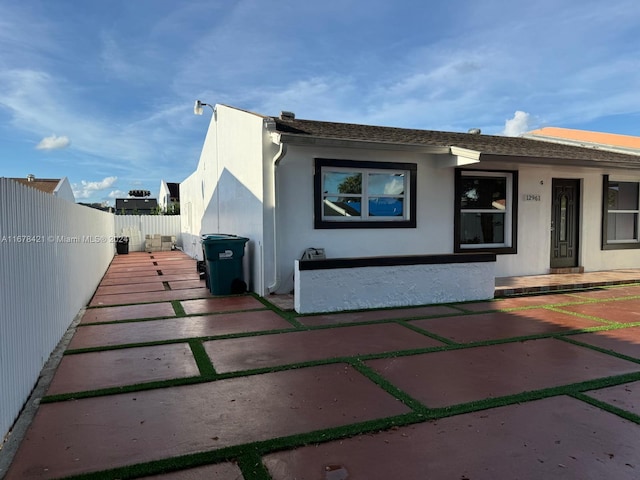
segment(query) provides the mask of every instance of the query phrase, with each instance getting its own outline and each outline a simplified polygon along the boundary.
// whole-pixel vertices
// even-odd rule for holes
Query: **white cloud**
[[[56,136],[55,134],[44,138],[37,144],[36,149],[41,150],[51,150],[62,149],[67,147],[72,143],[67,136]]]
[[[113,190],[108,194],[108,198],[114,199],[119,198],[125,198],[129,196],[127,192],[120,190]]]
[[[76,198],[80,198],[84,199],[89,198],[94,194],[101,191],[106,190],[110,188],[114,185],[118,177],[112,176],[110,177],[105,177],[103,180],[99,181],[90,182],[83,180],[78,184],[76,183],[72,184],[72,189],[74,194]]]
[[[503,135],[513,137],[519,136],[524,133],[531,129],[531,123],[532,119],[530,114],[522,111],[516,111],[513,118],[506,120],[504,129],[502,133]]]

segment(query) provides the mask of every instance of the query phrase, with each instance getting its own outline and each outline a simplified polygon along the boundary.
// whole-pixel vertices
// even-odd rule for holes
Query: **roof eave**
[[[272,135],[273,142],[278,145],[283,143],[295,146],[309,146],[324,147],[384,150],[407,151],[430,154],[449,154],[451,149],[447,146],[437,146],[418,144],[412,144],[352,139],[346,139],[331,137],[325,137],[274,132]]]

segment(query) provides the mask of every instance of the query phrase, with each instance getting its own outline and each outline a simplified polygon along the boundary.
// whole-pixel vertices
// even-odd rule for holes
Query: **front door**
[[[551,243],[551,251],[550,268],[557,268],[578,267],[579,227],[579,191],[580,181],[576,179],[552,179],[552,188]]]

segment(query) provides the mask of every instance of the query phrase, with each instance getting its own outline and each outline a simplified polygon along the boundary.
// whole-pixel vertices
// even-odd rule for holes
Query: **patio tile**
[[[195,271],[197,263],[195,260],[190,259],[186,260],[178,259],[154,259],[153,263],[162,269],[162,268],[185,269],[190,269]]]
[[[640,365],[556,339],[542,339],[529,341],[430,353],[406,357],[372,360],[366,363],[394,384],[431,408],[442,407],[536,390],[640,371]]]
[[[118,273],[139,272],[145,272],[149,271],[153,273],[158,273],[155,271],[159,268],[152,263],[154,262],[144,262],[146,263],[124,264],[110,265],[107,271],[108,274]]]
[[[308,326],[313,326],[335,324],[343,324],[372,321],[408,318],[426,316],[446,315],[459,313],[459,310],[446,306],[429,306],[425,307],[396,309],[376,310],[331,314],[297,317],[297,320],[301,323]]]
[[[97,471],[253,442],[341,426],[409,412],[407,407],[347,365],[339,364],[223,380],[207,383],[41,405],[17,453],[5,480],[40,478],[44,476],[51,478]]]
[[[206,284],[204,280],[198,280],[186,280],[169,282],[169,287],[173,290],[187,289],[196,288],[206,288]]]
[[[310,331],[294,332],[255,337],[215,340],[204,343],[205,348],[217,372],[222,373],[291,364],[301,362],[402,350],[443,346],[442,343],[396,324],[372,324]]]
[[[559,478],[590,480],[610,479],[629,480],[638,478],[638,441],[640,426],[568,397],[556,397],[518,405],[507,406],[368,435],[275,453],[263,458],[273,480],[283,480],[313,478],[328,480],[363,479],[387,479],[420,480],[428,479],[483,480],[508,479],[531,480]]]
[[[180,302],[186,314],[190,315],[195,314],[214,313],[237,310],[248,310],[253,309],[266,308],[262,303],[253,297],[248,295],[240,295],[242,296],[218,297],[185,301]]]
[[[574,295],[582,298],[595,299],[622,298],[632,296],[640,296],[640,285],[633,286],[626,286],[602,288],[598,289],[583,291],[578,291],[574,293]]]
[[[159,265],[164,266],[174,265],[179,266],[187,266],[191,268],[195,269],[196,265],[196,260],[189,257],[185,258],[155,258],[151,260]]]
[[[47,393],[49,395],[85,391],[119,386],[132,385],[139,383],[188,377],[201,375],[188,344],[185,343],[132,348],[63,356]]]
[[[116,255],[113,259],[111,265],[115,265],[126,264],[148,263],[153,261],[149,259],[149,255],[144,252],[131,252],[126,255]]]
[[[626,411],[636,414],[640,414],[640,381],[630,383],[602,389],[585,392],[585,394],[593,398],[604,402]]]
[[[203,316],[174,318],[136,322],[129,322],[101,325],[86,325],[78,328],[69,345],[68,349],[77,349],[151,342],[238,333],[245,333],[269,330],[291,328],[291,324],[270,310],[256,311]]]
[[[192,258],[185,253],[179,250],[172,250],[168,251],[157,251],[146,254],[156,258]]]
[[[181,268],[163,267],[157,266],[158,270],[162,272],[162,275],[177,275],[197,273],[196,268],[195,270],[195,265],[187,267]]]
[[[120,272],[125,271],[129,269],[155,270],[154,265],[152,260],[141,260],[134,262],[122,262],[118,263],[114,261],[109,266],[106,273],[113,272]]]
[[[158,276],[158,280],[154,282],[149,282],[137,284],[102,286],[98,287],[95,293],[96,296],[104,295],[108,295],[128,293],[133,293],[157,291],[163,291],[166,289]]]
[[[579,305],[563,306],[562,310],[588,315],[619,323],[631,323],[640,322],[640,299],[626,300],[592,303]]]
[[[123,320],[165,317],[175,317],[175,312],[171,303],[151,303],[147,304],[133,305],[124,306],[97,308],[90,308],[86,310],[80,322],[84,324]]]
[[[572,335],[568,338],[615,352],[631,357],[640,359],[640,327],[630,327],[620,329],[603,331],[574,335]]]
[[[106,279],[113,280],[123,278],[151,277],[159,277],[157,270],[159,269],[146,268],[144,269],[137,269],[131,272],[117,272],[119,271],[111,272],[109,269],[103,278]]]
[[[193,273],[176,275],[170,275],[138,277],[104,278],[99,285],[103,286],[115,285],[136,284],[159,281],[164,282],[190,280],[199,280],[199,276],[197,272],[194,271]]]
[[[493,312],[470,315],[419,320],[409,322],[414,326],[460,343],[466,343],[540,334],[555,333],[577,329],[604,325],[600,322],[544,309],[530,309],[507,312]]]
[[[158,302],[176,300],[191,299],[205,297],[210,297],[210,293],[208,289],[204,288],[197,288],[195,289],[176,290],[166,291],[129,293],[114,295],[97,295],[93,297],[90,306],[114,305],[119,305],[152,302]]]
[[[186,470],[152,476],[142,477],[138,480],[201,480],[205,479],[218,480],[243,480],[244,478],[238,466],[232,463],[220,463],[222,464],[208,465]]]
[[[138,265],[143,266],[148,266],[153,264],[153,260],[143,256],[137,256],[129,258],[121,255],[115,257],[109,267],[132,266]]]
[[[586,300],[567,294],[550,294],[546,295],[539,295],[515,297],[479,302],[465,303],[457,305],[458,308],[472,312],[483,312],[493,310],[507,309],[529,307],[548,305],[573,302],[574,303],[584,302]]]

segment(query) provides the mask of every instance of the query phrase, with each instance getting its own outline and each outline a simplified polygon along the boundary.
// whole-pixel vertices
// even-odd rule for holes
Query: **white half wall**
[[[301,261],[295,261],[295,291],[294,300],[295,310],[300,314],[391,307],[448,303],[490,299],[494,297],[495,283],[495,256],[493,261],[482,261],[478,262],[372,266],[341,268],[300,269]]]

